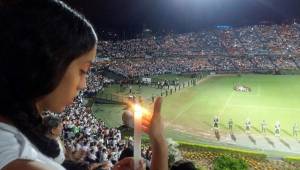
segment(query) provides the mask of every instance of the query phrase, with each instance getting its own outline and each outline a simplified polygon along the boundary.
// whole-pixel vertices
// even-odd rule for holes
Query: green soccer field
[[[240,134],[244,133],[244,125],[247,118],[251,120],[252,125],[251,134],[261,134],[260,129],[262,120],[267,121],[268,131],[267,135],[274,135],[274,127],[276,121],[280,121],[281,127],[281,136],[284,138],[292,138],[292,130],[294,123],[300,123],[300,76],[296,75],[258,75],[250,74],[240,76],[234,75],[209,77],[201,82],[196,86],[185,88],[164,98],[162,108],[162,112],[166,125],[167,136],[181,141],[196,142],[213,138],[212,133],[212,124],[214,116],[219,116],[221,124],[220,131],[223,134],[229,133],[228,126],[228,120],[232,119],[234,123],[233,130],[235,134]],[[121,122],[122,107],[109,105],[94,105],[93,109],[100,118],[107,122],[109,126],[119,126]],[[150,99],[152,94],[159,95],[161,91],[152,87],[142,87],[140,90],[137,86],[133,86],[133,90],[137,95],[141,95],[145,98]],[[106,89],[106,93],[111,93],[121,95],[127,95],[127,90],[120,90],[117,85]],[[238,84],[243,85],[251,88],[251,92],[238,92],[232,89]],[[186,78],[181,78],[181,80],[189,80]]]

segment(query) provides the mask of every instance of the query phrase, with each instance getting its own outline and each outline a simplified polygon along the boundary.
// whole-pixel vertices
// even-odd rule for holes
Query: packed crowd
[[[169,73],[193,72],[198,72],[202,70],[213,70],[212,65],[208,62],[207,58],[184,58],[175,57],[171,58],[167,58],[145,59],[130,59],[114,60],[111,64],[109,68],[109,69],[125,76],[134,76],[153,75]]]
[[[121,134],[119,130],[113,128],[111,129],[106,127],[104,122],[98,120],[92,115],[90,110],[83,106],[82,99],[80,94],[79,97],[73,105],[65,110],[61,115],[63,121],[64,129],[63,128],[64,136],[64,143],[66,148],[71,152],[84,151],[85,155],[81,158],[90,162],[100,162],[109,161],[113,163],[117,162],[120,154],[124,150],[125,144],[121,139]]]
[[[299,24],[293,24],[291,25],[270,25],[272,26],[259,25],[236,28],[218,29],[205,31],[180,34],[169,34],[165,36],[154,36],[146,38],[142,38],[120,41],[100,41],[98,45],[99,49],[99,54],[104,57],[121,58],[143,58],[148,55],[157,57],[160,56],[192,56],[196,55],[211,56],[217,55],[236,56],[272,55],[274,55],[300,54],[300,28]]]
[[[134,76],[155,75],[169,73],[190,73],[204,71],[210,71],[233,72],[244,72],[267,71],[272,71],[278,69],[298,69],[300,65],[300,59],[295,57],[273,56],[264,56],[242,57],[238,57],[212,56],[210,57],[172,57],[166,58],[164,57],[148,59],[141,58],[127,59],[116,59],[111,61],[109,68],[110,70],[127,77],[129,76],[136,77]]]
[[[94,72],[89,72],[88,74],[87,83],[87,87],[86,92],[89,93],[95,93],[102,89],[103,85],[103,83],[106,78],[101,75],[102,74],[97,74],[97,72],[92,71]]]
[[[213,71],[247,71],[264,70],[287,69],[294,69],[300,67],[300,59],[297,57],[300,53],[300,28],[299,24],[293,24],[291,25],[275,25],[267,26],[259,25],[237,28],[230,28],[180,34],[169,34],[165,36],[154,36],[146,38],[142,38],[120,41],[100,41],[98,45],[99,49],[98,54],[102,57],[107,57],[111,59],[109,69],[125,76],[138,76],[152,74],[161,74],[171,72],[180,73],[184,72]]]

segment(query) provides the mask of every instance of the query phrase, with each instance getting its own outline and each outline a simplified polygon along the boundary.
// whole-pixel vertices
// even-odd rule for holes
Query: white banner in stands
[[[95,62],[101,62],[110,61],[110,58],[106,57],[105,58],[101,57],[96,57]]]
[[[142,78],[142,82],[145,83],[151,83],[151,78]]]

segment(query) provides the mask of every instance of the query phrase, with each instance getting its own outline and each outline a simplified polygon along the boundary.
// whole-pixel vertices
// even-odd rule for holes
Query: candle
[[[142,126],[142,108],[139,104],[135,104],[134,109],[134,170],[137,170],[139,166],[139,162],[141,159],[141,144]]]

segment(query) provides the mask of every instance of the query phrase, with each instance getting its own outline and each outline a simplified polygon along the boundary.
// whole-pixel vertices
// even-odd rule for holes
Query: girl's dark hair
[[[188,160],[180,160],[175,162],[174,162],[170,170],[184,170],[182,169],[187,170],[197,170],[194,163]]]
[[[0,104],[0,115],[8,119],[44,154],[51,157],[56,157],[59,153],[59,148],[56,141],[47,138],[44,134],[42,124],[42,119],[36,108],[35,104],[37,100],[53,91],[57,87],[70,63],[75,59],[86,53],[95,47],[97,42],[97,37],[90,23],[79,14],[62,2],[58,0],[0,0],[0,20],[1,24],[0,31],[0,87],[1,91]]]
[[[126,148],[122,151],[120,156],[118,160],[120,161],[121,160],[127,157],[132,157],[134,154],[133,148],[132,147],[128,147]]]

